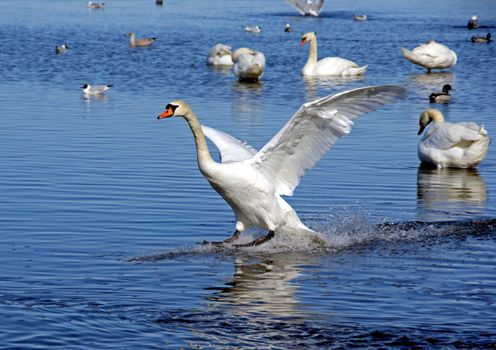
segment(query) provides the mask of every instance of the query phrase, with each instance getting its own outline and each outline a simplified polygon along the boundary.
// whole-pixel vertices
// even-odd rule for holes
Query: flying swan
[[[286,0],[286,2],[293,6],[302,16],[308,15],[316,17],[319,16],[320,12],[321,12],[324,1],[325,0],[317,0],[313,3],[312,0]]]
[[[245,247],[258,245],[268,241],[281,229],[299,229],[316,234],[302,223],[294,210],[282,197],[292,195],[301,178],[340,137],[347,135],[350,131],[354,120],[364,114],[405,96],[405,89],[398,86],[376,86],[360,88],[343,92],[303,104],[281,130],[258,152],[251,147],[223,132],[201,125],[194,113],[186,102],[179,100],[171,101],[157,118],[183,117],[189,125],[195,140],[199,170],[212,186],[231,207],[234,212],[236,220],[235,231],[232,236],[215,244],[232,243],[239,238],[243,230],[252,227],[259,227],[269,231],[266,236],[256,239],[249,243],[236,245],[236,247]],[[219,150],[222,162],[218,163],[212,159],[204,136],[209,138]]]

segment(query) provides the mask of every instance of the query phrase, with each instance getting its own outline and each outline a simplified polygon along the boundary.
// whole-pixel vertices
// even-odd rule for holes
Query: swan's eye
[[[174,111],[175,113],[175,111],[178,107],[177,105],[169,104],[165,107],[166,110],[171,109],[173,113]]]

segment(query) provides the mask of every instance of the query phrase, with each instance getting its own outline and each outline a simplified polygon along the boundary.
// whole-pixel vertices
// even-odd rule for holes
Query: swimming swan
[[[241,246],[252,246],[261,244],[269,240],[281,229],[303,230],[312,234],[319,235],[302,224],[294,209],[281,197],[292,195],[301,178],[339,138],[348,134],[353,124],[353,120],[366,113],[405,96],[405,89],[397,86],[379,86],[354,89],[303,104],[281,130],[258,152],[231,136],[220,131],[200,125],[199,121],[187,103],[181,100],[171,101],[157,118],[183,117],[189,125],[195,140],[199,170],[211,185],[232,208],[236,218],[236,228],[234,234],[219,244],[235,242],[243,230],[250,227],[259,227],[269,231],[268,235]],[[208,149],[205,135],[219,148],[222,164],[213,160]]]
[[[207,62],[208,65],[217,66],[232,66],[233,64],[231,48],[232,47],[219,43],[214,46],[210,50],[208,55]]]
[[[428,71],[430,73],[432,69],[441,69],[448,68],[455,65],[457,62],[457,56],[455,52],[444,45],[431,40],[428,43],[422,44],[411,51],[404,48],[401,48],[402,55],[410,61],[411,63],[425,67]]]
[[[233,53],[232,58],[234,65],[233,70],[239,81],[252,82],[258,82],[261,77],[263,76],[265,68],[265,57],[263,53],[247,48],[239,48]]]
[[[286,2],[293,6],[301,15],[308,15],[317,17],[320,13],[321,12],[324,1],[325,0],[316,0],[315,3],[310,0],[286,0]]]
[[[433,122],[433,125],[427,128],[418,146],[418,154],[419,158],[422,162],[434,165],[440,168],[450,167],[459,168],[472,168],[479,164],[486,156],[490,142],[486,129],[472,122],[465,122],[455,123],[445,122],[443,115],[439,110],[433,109],[427,109],[420,115],[418,135],[421,135],[424,130],[429,123]]]
[[[310,32],[303,35],[301,39],[300,47],[308,42],[310,47],[309,50],[309,56],[307,61],[301,72],[305,76],[334,76],[343,77],[361,75],[366,73],[367,65],[360,67],[354,62],[340,57],[327,57],[317,61],[317,38],[315,32]]]

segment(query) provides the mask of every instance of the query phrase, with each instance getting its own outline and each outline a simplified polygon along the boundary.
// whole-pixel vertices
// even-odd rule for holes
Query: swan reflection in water
[[[314,100],[320,97],[318,93],[317,94],[317,89],[322,89],[327,90],[330,88],[336,88],[349,83],[354,82],[358,82],[364,80],[366,76],[360,75],[356,76],[342,77],[331,77],[333,76],[325,77],[318,77],[302,76],[306,83],[307,90],[306,93],[306,101]]]
[[[452,219],[459,218],[464,215],[468,217],[478,214],[482,214],[488,197],[488,190],[483,178],[475,169],[459,169],[445,168],[441,169],[424,166],[423,165],[418,167],[417,184],[417,193],[418,213],[422,220],[431,221]]]
[[[298,290],[297,283],[291,282],[300,276],[301,270],[297,265],[305,263],[292,254],[277,254],[268,258],[256,259],[248,257],[246,261],[241,258],[236,258],[234,276],[222,287],[208,299],[224,306],[228,306],[231,316],[241,316],[246,317],[256,323],[265,318],[261,315],[267,315],[267,321],[274,320],[274,316],[293,322],[298,322],[298,316],[304,316],[295,295]]]
[[[259,116],[262,112],[261,97],[263,93],[263,83],[261,82],[252,83],[240,82],[236,80],[233,86],[233,91],[232,114],[233,118],[244,120],[252,120],[255,116]]]

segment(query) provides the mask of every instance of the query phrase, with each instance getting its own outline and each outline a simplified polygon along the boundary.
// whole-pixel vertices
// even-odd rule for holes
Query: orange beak
[[[302,47],[306,42],[306,38],[302,38],[299,46]]]
[[[164,110],[165,111],[161,113],[157,118],[157,119],[161,119],[171,117],[174,113],[173,109],[172,108],[168,108]]]

